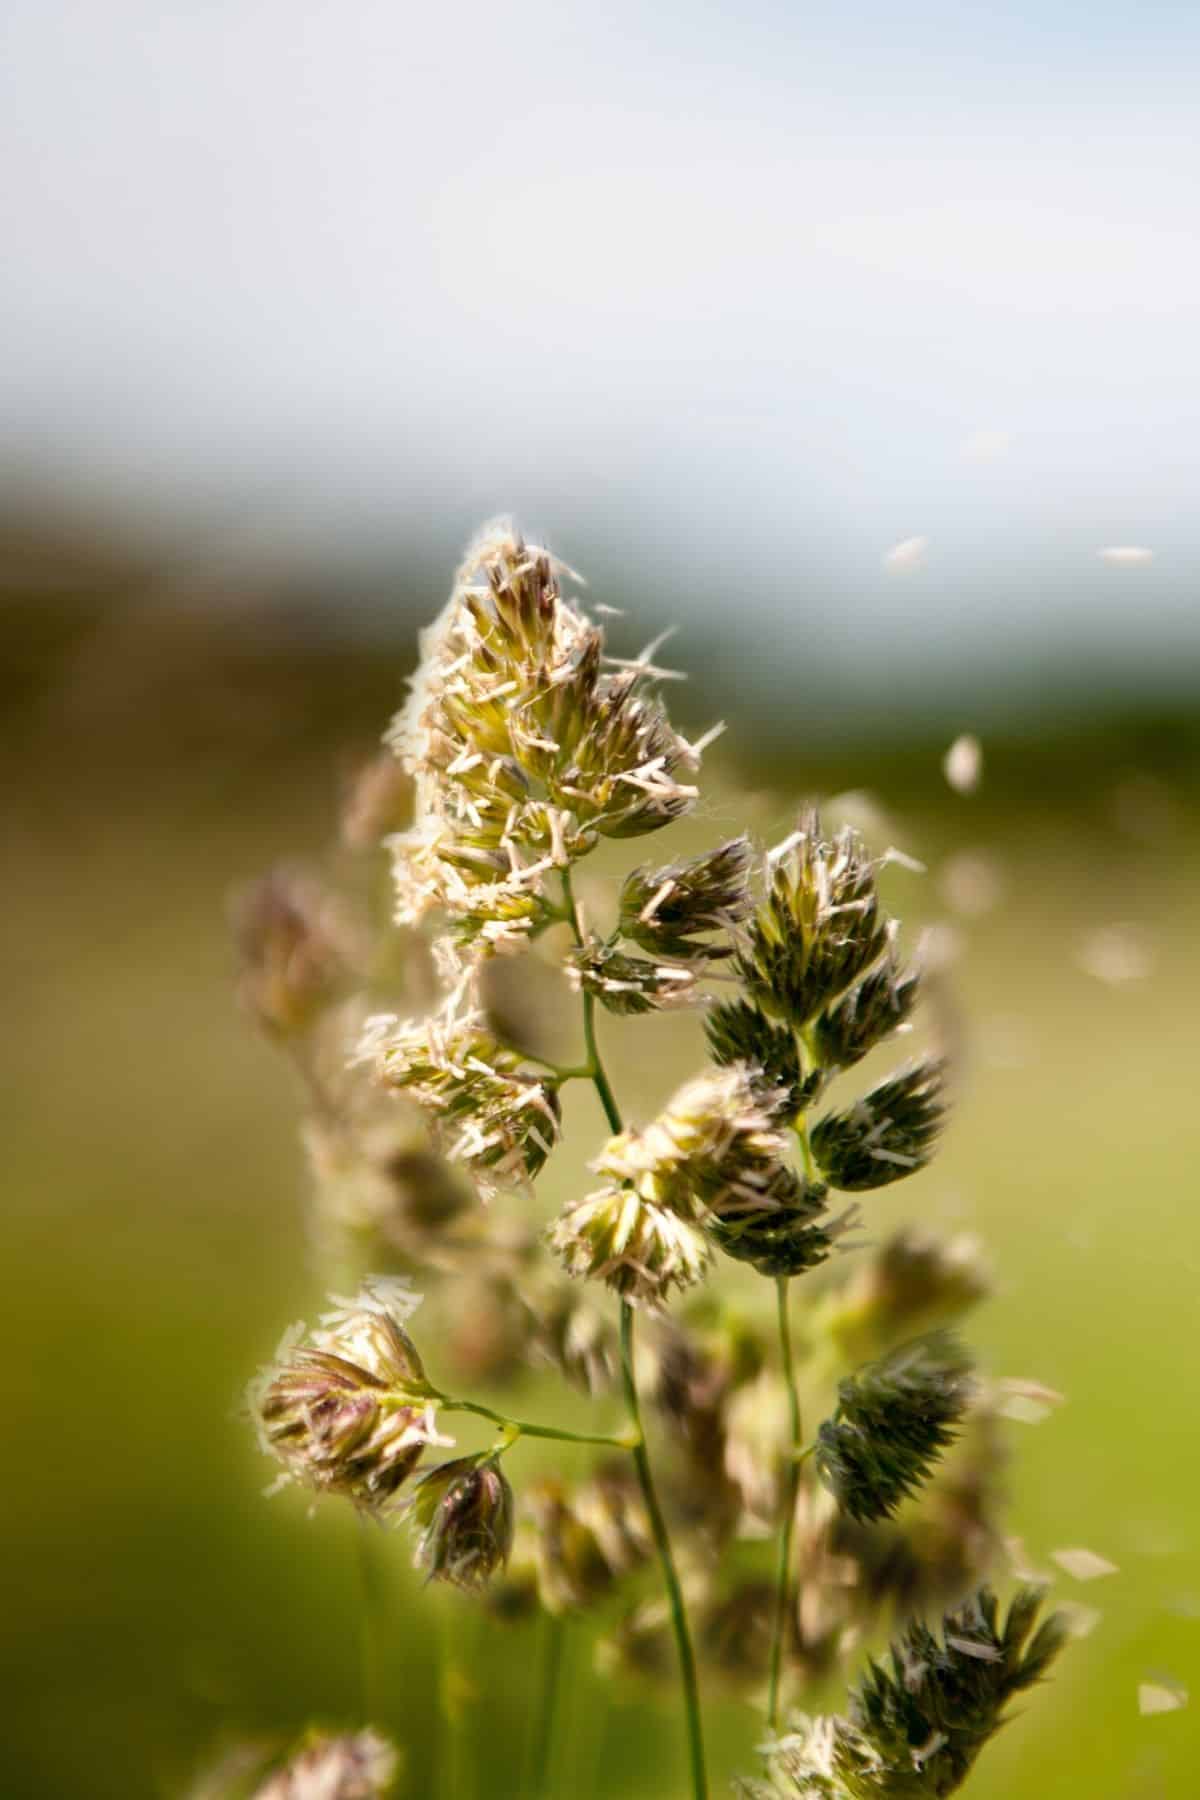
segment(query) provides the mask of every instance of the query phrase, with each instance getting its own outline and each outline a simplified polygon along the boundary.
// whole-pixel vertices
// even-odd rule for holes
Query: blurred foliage
[[[402,691],[406,659],[333,639],[305,598],[191,580],[181,592],[121,547],[9,533],[0,545],[5,607],[0,742],[6,772],[4,996],[7,1475],[0,1498],[0,1534],[11,1564],[3,1626],[4,1794],[121,1800],[183,1793],[193,1769],[234,1736],[287,1734],[311,1719],[354,1723],[360,1691],[355,1523],[261,1491],[271,1476],[235,1413],[239,1389],[291,1318],[313,1315],[323,1289],[298,1220],[303,1169],[282,1071],[236,1012],[224,921],[229,890],[281,856],[322,853],[331,839],[339,779],[373,742]],[[1200,1219],[1194,1205],[1200,717],[1099,717],[1073,730],[987,741],[984,786],[969,799],[950,792],[932,739],[828,753],[805,731],[804,672],[797,670],[793,752],[755,763],[752,695],[738,692],[733,635],[690,696],[694,715],[723,710],[733,725],[698,830],[777,830],[799,797],[869,791],[886,818],[867,826],[927,861],[930,874],[890,873],[895,907],[914,919],[952,916],[963,954],[944,984],[944,1005],[963,1033],[972,1075],[942,1158],[900,1201],[871,1197],[880,1234],[901,1217],[980,1231],[996,1259],[1001,1288],[972,1335],[997,1375],[1038,1378],[1069,1398],[1041,1427],[1014,1424],[1014,1526],[1038,1568],[1056,1547],[1088,1544],[1120,1569],[1087,1589],[1060,1575],[1055,1595],[1102,1608],[1100,1623],[1064,1659],[1052,1691],[1002,1735],[972,1781],[970,1794],[1145,1797],[1193,1791],[1198,1709],[1139,1718],[1139,1681],[1200,1685],[1200,1550],[1193,1521],[1200,1482],[1200,1373],[1193,1347]],[[460,1596],[421,1591],[404,1537],[387,1541],[389,1725],[406,1750],[406,1796],[513,1796],[518,1793],[535,1628],[501,1626]],[[658,1797],[677,1791],[679,1735],[651,1693],[591,1669],[590,1646],[567,1635],[556,1793]],[[653,1067],[631,1068],[625,1021],[605,1021],[625,1083],[647,1106],[700,1059],[697,1021],[660,1019]],[[710,1708],[716,1793],[758,1738],[759,1718],[716,1694]],[[548,1218],[579,1176],[590,1116],[539,1196]],[[397,597],[398,641],[431,609],[425,592]],[[553,1465],[543,1448],[521,1447],[524,1474]],[[1119,926],[1133,960],[1098,955]]]

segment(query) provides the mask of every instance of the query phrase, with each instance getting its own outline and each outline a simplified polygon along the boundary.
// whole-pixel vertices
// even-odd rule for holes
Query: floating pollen
[[[900,541],[890,548],[883,557],[883,565],[890,573],[911,573],[924,566],[929,545],[929,539],[924,536],[915,536]]]
[[[1146,1716],[1180,1710],[1188,1704],[1188,1691],[1181,1687],[1145,1682],[1138,1686],[1138,1710],[1141,1715]]]
[[[1097,552],[1099,559],[1112,566],[1143,566],[1152,563],[1154,552],[1146,546],[1123,545],[1103,547]]]
[[[1068,1575],[1079,1581],[1090,1581],[1119,1572],[1115,1563],[1086,1548],[1076,1547],[1050,1551],[1051,1560]]]
[[[1144,931],[1135,925],[1124,923],[1115,923],[1092,930],[1083,937],[1076,950],[1076,961],[1086,973],[1110,986],[1121,986],[1144,979],[1152,973],[1154,965],[1154,950]]]
[[[947,783],[958,793],[967,794],[975,792],[978,787],[982,776],[983,758],[982,748],[978,738],[968,733],[958,737],[951,745],[944,756],[942,766]]]
[[[1101,1622],[1103,1615],[1099,1608],[1069,1602],[1058,1606],[1058,1611],[1064,1622],[1067,1631],[1072,1638],[1082,1638],[1088,1636]]]

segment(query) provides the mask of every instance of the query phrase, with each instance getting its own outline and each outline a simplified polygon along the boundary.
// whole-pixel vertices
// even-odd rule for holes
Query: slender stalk
[[[619,1108],[600,1055],[595,1028],[595,995],[586,989],[583,995],[583,1026],[587,1058],[586,1071],[592,1080],[604,1110],[611,1131],[617,1135],[623,1128]],[[569,868],[561,871],[565,899],[568,910],[567,921],[577,944],[582,946],[584,941],[579,921],[578,909],[574,898]]]
[[[793,1125],[799,1141],[806,1178],[813,1183],[818,1181],[819,1175],[812,1149],[807,1111],[800,1114]],[[805,1066],[807,1071],[814,1071],[820,1067],[820,1059],[812,1030],[804,1030],[800,1035],[806,1058]]]
[[[806,1115],[801,1115],[795,1127],[800,1146],[805,1173],[808,1180],[815,1183],[819,1178],[812,1150],[808,1124]]]
[[[674,1560],[668,1529],[658,1500],[644,1438],[632,1451],[666,1589],[684,1694],[692,1783],[695,1800],[707,1800],[708,1791],[697,1673],[684,1600]],[[627,1300],[620,1300],[620,1340],[622,1375],[627,1406],[640,1431],[641,1424],[633,1361],[633,1309]]]
[[[550,1071],[559,1083],[582,1079],[592,1079],[592,1070],[590,1064],[574,1065],[563,1065],[529,1050],[522,1049],[520,1053],[524,1061],[534,1063]]]
[[[677,1651],[684,1698],[690,1765],[694,1800],[707,1800],[708,1792],[697,1671],[684,1600],[665,1519],[657,1495],[643,1431],[634,1368],[634,1314],[628,1300],[620,1300],[620,1356],[623,1388],[630,1418],[638,1436],[631,1449],[665,1587]],[[623,1128],[620,1111],[599,1051],[595,1027],[595,997],[586,991],[583,996],[583,1029],[591,1077],[612,1133],[619,1133]],[[568,921],[577,943],[582,944],[583,938],[568,869],[563,871],[563,885]]]
[[[463,1411],[477,1415],[499,1425],[515,1439],[520,1436],[591,1445],[596,1445],[625,1450],[633,1448],[630,1435],[582,1434],[563,1429],[508,1418],[483,1404],[435,1395],[440,1410],[448,1412]]]
[[[770,1732],[778,1732],[779,1724],[782,1659],[791,1593],[791,1560],[802,1463],[815,1446],[802,1449],[803,1427],[791,1332],[789,1278],[781,1275],[776,1281],[777,1314],[781,1364],[788,1397],[790,1429],[790,1455],[784,1482],[784,1510],[777,1553],[775,1601],[769,1671],[767,1721]],[[802,1113],[795,1122],[806,1178],[815,1183],[817,1175],[810,1139],[807,1115]],[[818,1067],[817,1053],[810,1033],[800,1034],[810,1067]]]
[[[589,1057],[591,1077],[604,1110],[609,1126],[615,1135],[623,1129],[620,1112],[610,1083],[599,1054],[595,1031],[595,995],[586,991],[583,997],[584,1034]]]
[[[441,1698],[448,1782],[443,1791],[454,1800],[474,1800],[480,1789],[480,1767],[477,1707],[479,1695],[472,1672],[479,1669],[479,1637],[481,1615],[477,1609],[462,1609],[448,1604],[442,1610],[443,1664]]]
[[[597,1800],[603,1784],[602,1772],[608,1767],[608,1747],[613,1735],[613,1708],[611,1683],[602,1680],[591,1684],[586,1700],[584,1715],[587,1734],[577,1751],[575,1762],[575,1784],[572,1791],[574,1800]]]
[[[543,1621],[541,1652],[540,1691],[531,1719],[532,1733],[526,1776],[521,1789],[528,1800],[548,1800],[550,1768],[561,1693],[561,1677],[565,1646],[565,1621],[562,1615],[546,1615]]]
[[[781,1361],[789,1401],[791,1455],[784,1479],[784,1510],[777,1556],[775,1601],[770,1660],[767,1723],[771,1732],[778,1731],[783,1644],[786,1634],[791,1588],[791,1559],[801,1467],[802,1417],[796,1378],[790,1325],[788,1276],[779,1276],[776,1281],[777,1308]]]
[[[366,1724],[378,1726],[382,1720],[381,1709],[384,1695],[383,1634],[385,1614],[384,1599],[377,1562],[368,1536],[373,1528],[372,1521],[362,1520],[357,1535],[357,1558],[362,1599],[360,1622],[360,1647],[362,1682],[363,1717]]]

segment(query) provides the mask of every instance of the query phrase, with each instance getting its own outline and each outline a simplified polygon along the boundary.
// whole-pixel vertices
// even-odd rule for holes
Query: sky
[[[507,510],[586,569],[608,598],[661,593],[714,643],[732,625],[763,665],[819,654],[880,671],[1073,656],[1180,680],[1200,646],[1197,616],[1200,260],[1197,208],[1200,12],[1192,5],[829,5],[584,4],[566,0],[419,7],[381,0],[8,0],[0,45],[0,194],[9,275],[0,290],[0,480],[63,489],[209,549],[349,568],[411,554],[449,563],[478,520]],[[1152,560],[1103,562],[1104,546],[1145,546]]]

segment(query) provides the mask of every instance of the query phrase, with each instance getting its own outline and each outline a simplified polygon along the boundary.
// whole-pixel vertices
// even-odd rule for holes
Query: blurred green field
[[[280,856],[324,847],[347,754],[369,742],[399,694],[404,670],[381,656],[324,648],[289,618],[116,611],[62,621],[17,611],[1,742],[6,770],[4,992],[7,1475],[0,1496],[0,1535],[10,1566],[4,1620],[2,1794],[120,1800],[181,1794],[202,1758],[230,1737],[356,1717],[359,1688],[355,1527],[330,1508],[311,1520],[294,1495],[263,1499],[269,1474],[233,1411],[239,1389],[291,1318],[312,1315],[321,1295],[299,1222],[304,1180],[286,1076],[236,1012],[223,922],[227,890]],[[1072,734],[989,744],[985,787],[969,800],[945,788],[935,741],[826,756],[806,737],[799,697],[795,756],[786,768],[738,764],[738,709],[700,829],[780,826],[794,797],[869,787],[932,873],[894,876],[893,899],[907,922],[942,915],[938,876],[953,851],[986,851],[1003,884],[995,909],[959,924],[965,952],[954,978],[969,1053],[969,1091],[933,1169],[871,1205],[872,1225],[908,1216],[980,1230],[1002,1279],[970,1333],[997,1374],[1038,1377],[1068,1398],[1042,1426],[1014,1426],[1013,1525],[1039,1567],[1054,1547],[1086,1544],[1120,1568],[1087,1588],[1060,1576],[1057,1593],[1102,1608],[1102,1620],[984,1758],[971,1799],[1139,1800],[1200,1792],[1200,1440],[1198,1126],[1200,731],[1195,722],[1111,721]],[[390,1541],[389,1724],[405,1748],[411,1800],[516,1796],[537,1644],[532,1627],[504,1631],[457,1598],[418,1590],[402,1535]],[[667,1797],[681,1793],[679,1725],[668,1704],[591,1670],[587,1644],[568,1646],[568,1713],[556,1790],[565,1796]],[[671,1020],[615,1029],[622,1087],[642,1112],[700,1057],[698,1024]],[[744,1704],[716,1695],[709,1712],[715,1794],[751,1762],[760,1721]],[[1115,985],[1080,966],[1088,935],[1119,922],[1137,927],[1148,966]],[[595,1144],[599,1123],[583,1093],[568,1112],[569,1142],[538,1195],[548,1217]],[[1192,1687],[1192,1707],[1141,1718],[1136,1689],[1146,1679]],[[446,1727],[437,1671],[450,1654],[459,1729]]]

